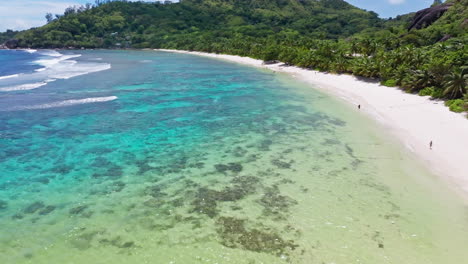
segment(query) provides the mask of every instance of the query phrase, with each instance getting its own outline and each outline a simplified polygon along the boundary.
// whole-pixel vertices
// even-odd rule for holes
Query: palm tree
[[[466,92],[466,88],[468,81],[468,71],[466,66],[459,71],[453,71],[445,76],[445,81],[443,84],[444,92],[444,96],[446,96],[450,99],[454,99],[463,96]]]
[[[397,85],[400,86],[404,83],[409,83],[407,82],[408,76],[408,65],[401,65],[396,69],[394,70],[392,78],[393,79],[395,80]]]
[[[408,84],[406,85],[409,92],[415,92],[425,88],[431,86],[432,81],[432,77],[429,72],[428,70],[424,69],[422,70],[417,70],[413,71],[410,77]]]
[[[342,73],[347,71],[349,63],[345,56],[338,56],[334,61],[333,66],[334,70],[338,73]]]

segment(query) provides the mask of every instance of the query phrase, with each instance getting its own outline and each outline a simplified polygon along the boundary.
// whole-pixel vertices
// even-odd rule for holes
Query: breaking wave
[[[37,50],[31,49],[20,49],[23,51],[28,53],[32,53],[30,54],[37,52]]]
[[[18,85],[14,86],[4,87],[0,88],[0,91],[3,92],[15,91],[30,90],[38,88],[47,84],[47,82],[40,82],[38,83],[31,83]]]
[[[0,92],[5,92],[25,90],[31,90],[45,85],[58,79],[68,79],[74,77],[91,73],[110,69],[111,65],[107,63],[99,62],[80,61],[72,60],[82,56],[79,54],[75,54],[65,55],[53,50],[43,50],[36,53],[44,57],[32,62],[33,64],[42,66],[42,68],[34,70],[35,72],[27,74],[4,76],[0,77]]]
[[[118,97],[116,96],[110,96],[106,97],[96,97],[80,99],[74,99],[61,101],[35,105],[16,107],[10,108],[2,111],[10,111],[31,110],[44,109],[62,107],[72,106],[77,105],[93,103],[105,102],[112,101],[118,99]]]
[[[12,75],[0,76],[0,80],[14,78],[19,77],[19,74],[14,74]]]

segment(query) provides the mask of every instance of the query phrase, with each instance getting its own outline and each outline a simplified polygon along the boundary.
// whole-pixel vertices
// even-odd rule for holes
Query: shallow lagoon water
[[[226,62],[189,55],[154,52],[120,51],[80,51],[78,62],[109,62],[111,69],[53,82],[33,90],[0,93],[1,120],[0,153],[0,262],[7,263],[461,263],[468,258],[468,210],[447,186],[427,171],[380,128],[353,108],[283,75]],[[30,108],[39,105],[51,107]]]

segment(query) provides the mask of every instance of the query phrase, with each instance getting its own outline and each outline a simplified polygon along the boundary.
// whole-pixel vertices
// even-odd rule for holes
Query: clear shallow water
[[[468,258],[468,210],[445,186],[421,167],[380,130],[353,109],[284,76],[261,70],[195,56],[154,52],[80,51],[81,57],[68,58],[85,67],[110,64],[112,69],[54,81],[33,90],[17,90],[0,93],[0,219],[0,262],[5,263],[461,263]]]

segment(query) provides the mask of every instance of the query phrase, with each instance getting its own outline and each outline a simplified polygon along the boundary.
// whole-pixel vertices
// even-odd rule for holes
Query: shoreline
[[[189,54],[219,59],[288,74],[292,77],[326,93],[356,106],[361,105],[361,111],[368,115],[399,140],[407,150],[421,160],[423,164],[438,176],[448,181],[459,195],[468,202],[468,153],[462,153],[468,149],[468,120],[461,114],[449,111],[442,101],[431,101],[428,96],[422,96],[406,93],[396,87],[389,87],[359,79],[351,75],[325,73],[301,68],[294,66],[281,66],[281,63],[266,65],[260,60],[232,55],[214,54],[201,52],[160,49],[155,49],[155,51]],[[433,145],[431,150],[429,144],[432,140]]]

